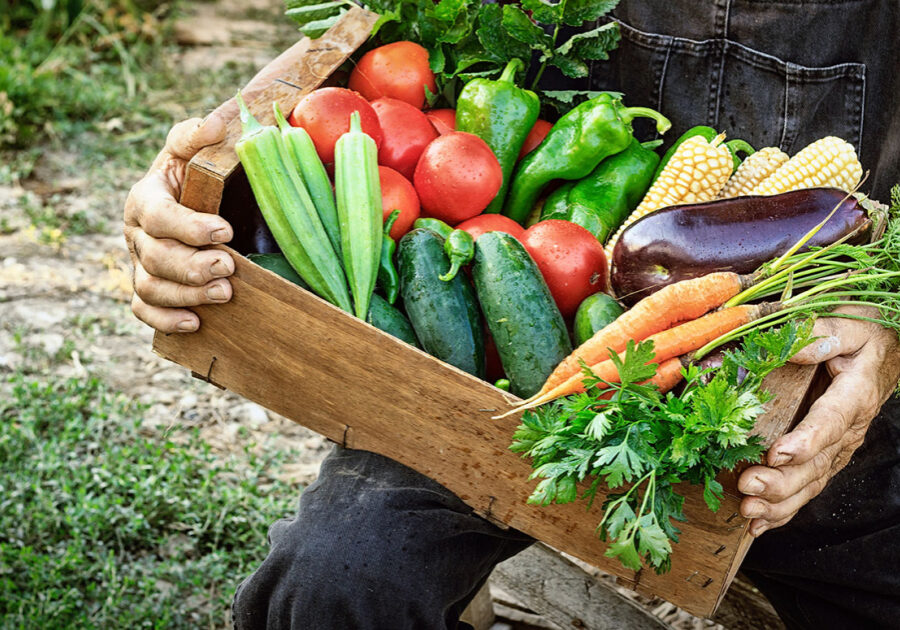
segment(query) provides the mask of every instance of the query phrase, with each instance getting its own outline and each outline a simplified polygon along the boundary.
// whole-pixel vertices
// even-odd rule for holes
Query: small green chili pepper
[[[383,230],[382,247],[377,275],[377,279],[388,303],[393,305],[399,294],[399,276],[393,261],[396,244],[394,240],[390,235],[390,230],[400,213],[400,209],[394,209],[385,222]]]
[[[504,391],[509,392],[510,390],[510,383],[509,379],[503,378],[497,380],[494,384],[495,387]]]
[[[663,133],[671,126],[670,121],[657,112],[643,107],[624,107],[620,101],[607,94],[602,94],[575,107],[557,121],[541,145],[521,161],[514,176],[503,213],[520,223],[526,219],[537,197],[549,182],[555,179],[577,180],[586,176],[605,158],[626,149],[632,138],[631,121],[636,117],[648,117],[656,120],[658,132]]]
[[[445,240],[448,238],[454,229],[439,219],[431,218],[419,218],[414,221],[413,228],[421,228],[428,229],[440,235]]]
[[[563,201],[555,201],[552,208],[546,208],[541,219],[564,219],[582,226],[593,234],[601,244],[623,223],[640,202],[650,185],[652,177],[660,158],[649,146],[657,146],[656,142],[643,145],[633,138],[628,147],[623,151],[605,159],[586,177],[570,186]]]
[[[472,236],[464,230],[453,230],[444,242],[444,249],[450,261],[451,265],[447,273],[439,276],[440,280],[448,282],[456,276],[461,266],[468,264],[474,256],[475,248],[475,242]]]
[[[485,209],[484,213],[499,213],[505,200],[511,177],[522,146],[539,115],[540,103],[538,96],[534,92],[515,86],[515,74],[523,68],[523,61],[515,57],[508,63],[499,79],[495,81],[481,78],[472,79],[465,85],[458,98],[456,108],[456,130],[475,134],[487,143],[497,158],[502,170],[502,184],[495,198]]]
[[[682,144],[688,139],[695,136],[701,136],[708,141],[712,141],[720,133],[711,127],[701,125],[689,129],[677,139],[673,145],[666,151],[655,172],[652,181],[655,182],[678,148]],[[745,141],[740,139],[735,139],[724,143],[733,157],[733,173],[740,165],[742,160],[737,156],[738,152],[743,153],[748,156],[754,153],[755,149]]]

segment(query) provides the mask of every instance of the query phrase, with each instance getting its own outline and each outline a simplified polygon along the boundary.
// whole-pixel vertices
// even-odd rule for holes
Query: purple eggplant
[[[614,249],[612,259],[611,285],[616,296],[627,305],[632,305],[641,298],[677,281],[701,276],[714,271],[733,271],[740,274],[749,274],[766,262],[784,253],[837,207],[837,211],[810,241],[808,245],[825,246],[858,229],[849,243],[865,242],[867,235],[867,214],[856,198],[834,188],[814,188],[767,196],[747,196],[668,208],[649,214],[626,229]]]

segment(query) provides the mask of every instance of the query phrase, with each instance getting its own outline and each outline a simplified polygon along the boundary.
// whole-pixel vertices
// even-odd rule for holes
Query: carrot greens
[[[710,509],[717,512],[724,490],[715,477],[723,469],[732,469],[741,461],[757,461],[764,449],[760,438],[751,432],[771,395],[761,389],[763,379],[811,341],[812,321],[793,321],[780,328],[749,333],[740,349],[726,353],[722,366],[714,371],[692,365],[683,369],[686,383],[680,394],[660,394],[654,385],[640,384],[655,374],[653,342],[629,343],[623,357],[610,352],[621,382],[605,382],[583,365],[586,390],[525,413],[510,449],[532,459],[533,477],[541,479],[528,501],[533,504],[570,503],[581,497],[591,504],[604,483],[609,490],[598,529],[601,539],[611,542],[605,555],[618,558],[628,569],[639,570],[644,562],[661,574],[670,568],[671,542],[678,542],[677,521],[684,521],[684,497],[676,483],[703,484],[705,501]],[[600,397],[615,392],[609,401]]]

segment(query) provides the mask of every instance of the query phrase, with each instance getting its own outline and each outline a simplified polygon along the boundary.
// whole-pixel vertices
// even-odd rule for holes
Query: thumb
[[[877,328],[877,324],[865,321],[846,318],[832,317],[821,317],[816,322],[812,331],[812,337],[819,337],[791,358],[790,362],[800,364],[815,364],[827,361],[838,356],[849,355],[858,351],[873,334],[873,326]],[[855,307],[843,306],[834,310],[854,315],[871,317],[873,313],[865,307]]]
[[[190,119],[176,124],[168,134],[164,151],[175,157],[185,161],[189,160],[202,148],[219,142],[224,139],[226,128],[225,122],[219,117],[212,115],[202,120],[196,118]]]

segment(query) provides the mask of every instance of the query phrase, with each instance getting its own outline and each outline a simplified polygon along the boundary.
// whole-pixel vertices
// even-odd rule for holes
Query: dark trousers
[[[319,478],[302,493],[298,515],[276,522],[269,531],[270,553],[258,570],[239,586],[233,606],[235,629],[404,630],[460,628],[459,615],[485,581],[495,565],[527,547],[533,540],[516,530],[503,531],[479,517],[450,491],[407,467],[376,454],[337,447],[323,463]],[[764,534],[752,547],[744,567],[791,628],[837,629],[900,628],[900,404],[895,400],[888,403],[871,428],[865,442],[846,469],[837,475],[825,490],[784,527]]]

